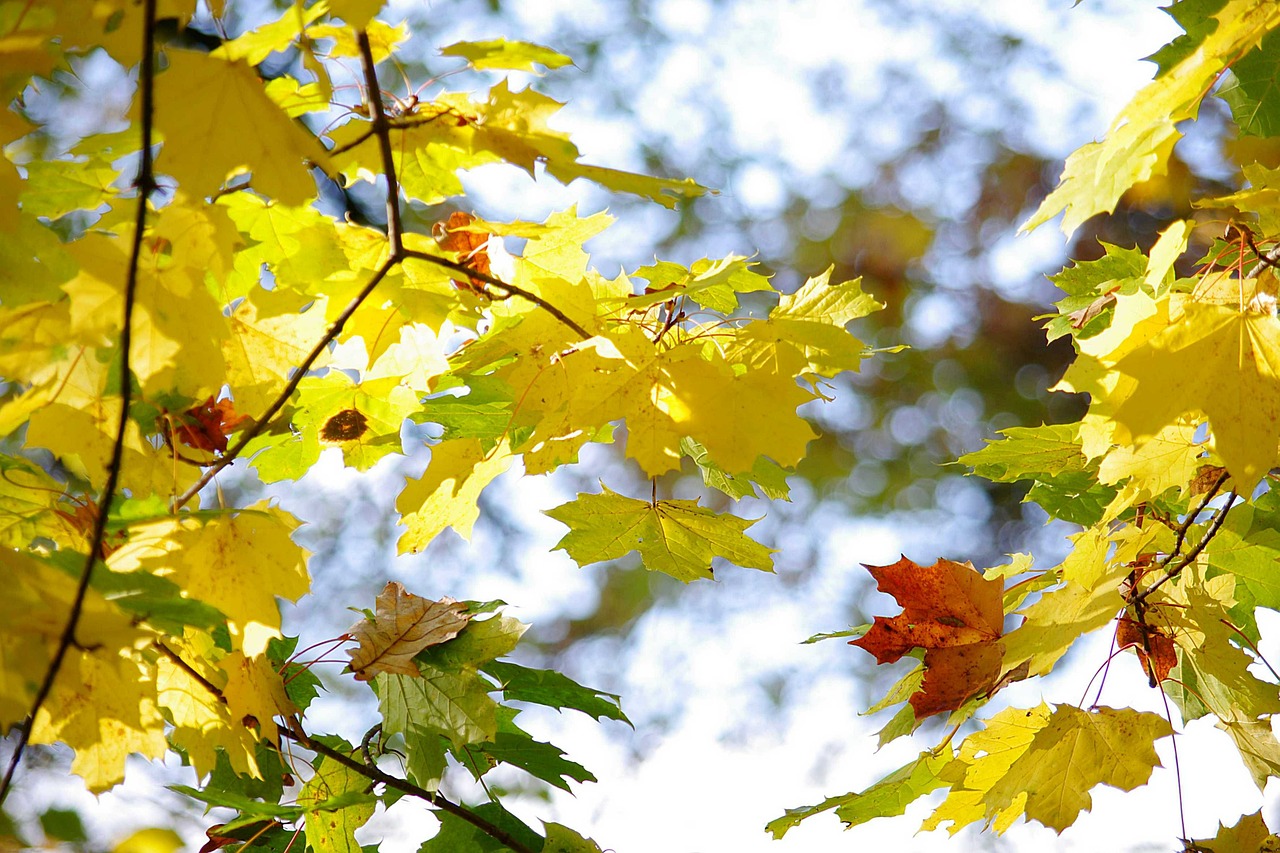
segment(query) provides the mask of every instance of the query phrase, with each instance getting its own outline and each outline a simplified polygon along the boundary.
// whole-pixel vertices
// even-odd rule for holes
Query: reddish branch
[[[120,377],[120,412],[105,484],[99,498],[90,544],[71,605],[67,621],[37,692],[0,785],[0,806],[12,788],[12,780],[24,754],[36,717],[49,695],[75,637],[96,561],[102,549],[110,507],[118,486],[132,394],[130,353],[132,342],[132,313],[136,294],[148,201],[155,188],[153,169],[154,55],[156,0],[144,0],[143,42],[139,74],[139,86],[141,101],[141,153],[135,185],[137,200],[130,258],[125,285],[122,329],[120,337],[121,366]]]

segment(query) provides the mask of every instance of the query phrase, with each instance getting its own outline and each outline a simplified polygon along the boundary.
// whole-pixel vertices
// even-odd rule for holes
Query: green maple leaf
[[[605,487],[601,495],[580,494],[576,500],[545,513],[570,527],[570,532],[556,545],[581,566],[621,557],[633,551],[638,552],[646,569],[665,573],[685,582],[712,577],[711,562],[717,555],[743,567],[772,571],[772,550],[756,542],[742,533],[756,521],[720,514],[687,500],[664,500],[651,503],[622,496]]]
[[[972,467],[974,475],[997,482],[1011,482],[1026,479],[1038,479],[1059,474],[1084,472],[1090,467],[1081,450],[1076,424],[1064,424],[1033,427],[1014,427],[1000,430],[1001,440],[988,442],[983,449],[959,457],[959,463]]]
[[[598,720],[604,718],[630,723],[619,707],[620,697],[583,686],[557,671],[532,669],[514,663],[494,661],[481,665],[482,671],[498,680],[506,701],[520,701],[538,704],[558,710],[568,708],[580,711]]]
[[[1176,21],[1185,32],[1145,59],[1156,62],[1159,70],[1157,76],[1162,76],[1195,51],[1206,38],[1218,28],[1218,20],[1214,17],[1226,4],[1226,0],[1175,0],[1170,6],[1160,8]]]
[[[570,791],[569,781],[586,782],[596,782],[596,777],[583,766],[564,757],[564,752],[553,744],[537,741],[522,731],[500,731],[491,742],[478,744],[471,748],[498,762],[510,764],[555,787],[565,791]]]
[[[734,475],[725,471],[713,461],[705,447],[689,437],[681,441],[681,451],[692,459],[699,469],[704,483],[736,500],[756,496],[757,490],[767,498],[775,500],[789,500],[789,488],[786,470],[771,460],[762,456],[757,458],[750,471]]]
[[[468,744],[493,740],[497,732],[497,703],[487,694],[496,688],[472,671],[450,671],[419,662],[421,677],[382,673],[373,678],[386,733],[420,737],[427,733],[435,733],[447,738],[454,747],[460,749]]]
[[[557,823],[544,821],[543,825],[546,832],[546,840],[542,849],[543,853],[602,853],[602,849],[593,839],[587,838],[570,828]]]
[[[1280,494],[1269,492],[1252,504],[1233,508],[1204,551],[1210,565],[1237,576],[1238,585],[1247,589],[1255,606],[1280,609],[1280,505]]]
[[[506,846],[463,819],[441,811],[436,814],[440,824],[440,831],[419,846],[418,853],[501,853],[508,850]],[[494,801],[467,808],[489,823],[502,829],[530,850],[545,850],[545,840],[518,818]]]
[[[1266,137],[1280,135],[1280,86],[1276,77],[1280,72],[1280,36],[1273,32],[1262,40],[1258,47],[1233,64],[1217,94],[1229,104],[1240,135]]]
[[[878,817],[902,815],[910,804],[921,797],[948,784],[940,778],[939,773],[951,760],[951,755],[945,751],[939,756],[927,750],[910,762],[859,793],[852,793],[831,797],[816,805],[786,810],[785,815],[768,823],[765,828],[777,840],[782,838],[787,831],[811,816],[833,809],[849,829]]]
[[[354,835],[355,831],[365,824],[375,811],[377,799],[364,795],[369,787],[369,779],[343,765],[320,756],[315,759],[315,773],[303,786],[297,797],[298,806],[313,808],[305,819],[305,831],[308,845],[317,853],[360,853],[361,848]],[[337,747],[345,754],[351,756],[355,754],[349,744],[340,741]],[[335,808],[324,808],[325,803],[335,800],[345,804]],[[351,802],[352,795],[358,795],[363,801]]]

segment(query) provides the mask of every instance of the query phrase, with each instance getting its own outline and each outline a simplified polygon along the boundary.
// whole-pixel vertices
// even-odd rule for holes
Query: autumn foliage
[[[771,572],[775,550],[747,535],[755,521],[725,509],[748,495],[781,500],[816,431],[798,409],[827,400],[828,382],[872,354],[847,326],[882,307],[860,284],[822,272],[784,294],[745,256],[654,263],[607,279],[582,247],[611,224],[608,214],[562,210],[540,221],[486,221],[466,200],[458,173],[499,163],[566,183],[581,179],[671,208],[707,192],[693,180],[644,176],[588,163],[553,119],[562,105],[533,87],[513,88],[503,72],[549,72],[571,61],[548,47],[503,39],[452,44],[440,52],[481,84],[390,94],[407,27],[378,19],[379,2],[303,3],[204,52],[161,34],[192,26],[195,0],[91,3],[33,2],[0,16],[1,157],[0,384],[0,723],[13,745],[0,800],[19,782],[27,745],[65,743],[88,790],[105,791],[123,780],[128,756],[175,756],[191,770],[180,794],[236,814],[208,831],[207,848],[348,851],[375,810],[408,797],[430,806],[441,825],[421,851],[601,851],[596,842],[556,822],[532,827],[491,798],[463,803],[448,782],[462,772],[481,780],[500,764],[562,791],[596,779],[589,769],[521,725],[527,703],[626,723],[619,697],[510,660],[527,627],[496,603],[421,598],[396,582],[370,592],[354,626],[334,625],[329,647],[302,649],[281,630],[281,607],[312,590],[297,517],[267,502],[228,506],[218,478],[229,465],[264,484],[297,482],[331,449],[358,472],[405,452],[406,423],[435,425],[428,458],[394,499],[402,553],[422,551],[447,529],[469,538],[487,487],[510,469],[534,476],[578,463],[586,445],[615,443],[646,486],[612,481],[547,512],[567,529],[557,547],[583,567],[636,554],[645,568],[688,582],[713,577],[718,563]],[[1079,422],[1016,429],[959,460],[988,481],[1028,484],[1027,499],[1072,528],[1068,556],[1046,569],[1024,554],[985,570],[947,559],[867,568],[902,611],[838,633],[885,665],[915,660],[873,711],[900,705],[880,734],[881,744],[922,730],[935,738],[915,759],[866,789],[786,812],[767,828],[775,836],[828,809],[852,827],[937,793],[924,829],[980,824],[1001,832],[1023,817],[1062,832],[1090,807],[1096,785],[1135,789],[1160,765],[1154,744],[1203,716],[1217,719],[1261,790],[1280,770],[1278,679],[1261,675],[1257,608],[1279,608],[1280,504],[1272,488],[1280,447],[1280,321],[1276,318],[1280,172],[1245,162],[1236,192],[1196,201],[1207,216],[1169,222],[1149,251],[1111,246],[1053,278],[1066,295],[1045,323],[1050,339],[1069,337],[1077,354],[1057,390],[1089,395]],[[1158,73],[1104,135],[1069,157],[1061,182],[1025,227],[1062,217],[1068,233],[1165,169],[1181,127],[1211,95],[1228,101],[1240,134],[1268,135],[1280,122],[1274,88],[1280,8],[1260,0],[1175,6],[1186,33],[1157,55]],[[99,48],[138,86],[120,131],[78,135],[61,149],[34,144],[57,131],[27,106],[32,93]],[[1008,685],[1049,674],[1082,636],[1113,636],[1117,671],[1165,692],[1170,717],[1122,708],[1065,697],[1017,708],[1002,699]],[[316,729],[321,678],[365,690],[381,720],[356,744]],[[662,476],[695,469],[716,501],[671,497]],[[1213,842],[1261,844],[1270,833],[1257,814]]]

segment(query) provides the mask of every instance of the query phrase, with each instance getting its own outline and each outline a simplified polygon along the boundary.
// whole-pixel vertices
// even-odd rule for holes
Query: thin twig
[[[1133,603],[1139,603],[1145,601],[1153,592],[1165,583],[1178,575],[1183,569],[1194,561],[1208,544],[1216,535],[1224,522],[1228,512],[1238,497],[1237,493],[1233,491],[1229,495],[1227,501],[1215,517],[1205,534],[1193,549],[1173,568],[1149,587],[1133,598]]]
[[[1157,569],[1163,569],[1178,556],[1184,543],[1186,535],[1197,517],[1201,514],[1216,495],[1229,476],[1229,472],[1224,470],[1207,492],[1195,510],[1191,512],[1177,530],[1177,537],[1173,548],[1167,556],[1157,565]]]
[[[301,730],[280,728],[280,735],[334,761],[374,782],[380,783],[425,801],[433,806],[470,824],[516,853],[535,853],[534,850],[509,833],[463,806],[418,786],[406,780],[386,773],[375,767],[371,767],[311,737]]]
[[[1162,686],[1161,692],[1166,718],[1170,725],[1171,731],[1171,743],[1173,752],[1175,776],[1178,795],[1181,835],[1182,840],[1188,837],[1185,819],[1185,805],[1177,741],[1178,732],[1173,728],[1171,712],[1169,706],[1169,699]]]
[[[414,259],[434,264],[466,275],[506,291],[500,298],[507,298],[512,295],[518,296],[531,302],[542,308],[579,335],[584,341],[593,337],[588,331],[557,308],[535,294],[490,275],[473,269],[464,264],[425,252],[405,248],[402,254],[405,259]]]
[[[399,204],[399,187],[393,157],[388,121],[384,111],[368,34],[363,28],[358,34],[358,42],[361,53],[364,78],[367,91],[367,100],[372,122],[372,132],[378,137],[384,174],[387,185],[386,201],[387,235],[391,248],[391,256],[396,262],[400,259],[403,248],[401,218]]]
[[[181,495],[174,499],[172,511],[176,511],[188,502],[224,468],[231,464],[251,441],[258,436],[289,399],[311,367],[332,341],[340,334],[348,320],[397,263],[394,257],[389,257],[341,313],[303,361],[295,370],[294,374],[263,415],[241,433],[239,438],[233,446],[206,469],[199,479]]]
[[[189,663],[160,640],[155,640],[152,645],[172,662],[180,668],[203,687],[221,703],[226,705],[227,699],[222,690],[215,685],[199,672]]]
[[[141,153],[136,181],[137,201],[131,251],[124,292],[123,320],[120,338],[121,365],[120,378],[120,412],[105,484],[99,499],[90,545],[71,604],[67,621],[35,697],[0,785],[0,806],[4,803],[12,787],[12,781],[29,741],[36,717],[50,694],[68,651],[73,644],[94,569],[104,541],[110,506],[118,485],[132,393],[130,354],[132,342],[132,320],[149,198],[155,187],[152,158],[152,128],[154,108],[154,49],[156,0],[145,0],[144,9],[142,54],[139,69],[139,87],[141,103]]]

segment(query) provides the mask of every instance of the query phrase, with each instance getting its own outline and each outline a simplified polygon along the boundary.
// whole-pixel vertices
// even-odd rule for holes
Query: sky
[[[846,833],[832,814],[810,819],[776,843],[762,829],[785,809],[867,786],[932,744],[906,737],[876,752],[874,733],[888,717],[858,717],[878,688],[857,682],[847,659],[863,653],[837,640],[802,646],[805,636],[847,627],[847,603],[866,579],[857,563],[889,564],[905,552],[930,562],[976,528],[957,518],[941,529],[906,519],[858,519],[820,508],[798,528],[766,529],[784,550],[794,540],[814,562],[803,582],[730,568],[717,583],[689,586],[679,607],[655,608],[635,630],[628,653],[611,659],[607,643],[568,661],[582,680],[606,672],[638,728],[534,709],[521,716],[523,726],[590,768],[601,781],[545,801],[508,801],[507,806],[536,826],[538,818],[566,823],[617,853],[814,852],[846,849],[949,850],[1170,850],[1179,834],[1177,782],[1171,769],[1157,770],[1149,786],[1129,794],[1096,788],[1093,808],[1061,837],[1038,825],[1017,824],[1003,839],[966,830],[954,841],[943,831],[915,834],[933,799],[916,804],[901,818],[874,821]],[[670,0],[653,4],[654,19],[683,38],[635,94],[636,115],[626,118],[587,97],[568,106],[558,120],[592,162],[636,168],[627,122],[638,120],[678,141],[710,118],[689,107],[691,96],[710,90],[744,151],[760,155],[722,194],[764,217],[776,214],[788,180],[820,181],[834,169],[846,169],[851,182],[866,165],[842,147],[852,116],[835,114],[799,81],[825,66],[840,65],[854,86],[878,86],[878,70],[888,61],[916,63],[942,92],[965,71],[926,39],[906,40],[881,25],[868,4],[843,0],[711,3]],[[984,2],[936,3],[939,12],[967,12],[1001,21],[1056,56],[1066,74],[1047,79],[1030,69],[1005,79],[1035,105],[1024,138],[1038,150],[1059,156],[1104,133],[1109,120],[1150,77],[1154,66],[1138,61],[1173,36],[1172,23],[1151,3]],[[513,616],[535,623],[583,610],[594,588],[562,552],[548,555],[564,528],[538,513],[573,497],[574,481],[506,475],[496,486],[502,506],[520,506],[520,553],[504,551],[493,519],[481,519],[471,546],[450,545],[451,565],[431,566],[424,557],[376,563],[417,594],[514,601]],[[1223,734],[1198,721],[1178,743],[1188,833],[1203,839],[1264,803]],[[468,177],[468,187],[495,210],[528,220],[574,203],[602,206],[598,193],[497,171]],[[446,28],[448,40],[511,35],[550,43],[563,16],[607,16],[606,4],[545,0],[509,5],[522,33],[499,33],[464,18]],[[1043,700],[1077,702],[1106,654],[1109,637],[1094,637],[1054,676],[1005,689],[1000,701],[1027,708]],[[164,813],[163,799],[142,784],[98,798],[68,789],[53,796],[80,807],[107,837]],[[996,270],[1009,286],[1061,264],[1065,240],[1052,224],[1025,238],[1002,237]],[[364,479],[327,457],[303,485],[319,501],[340,502],[354,491],[387,495],[398,489],[403,468],[382,465]],[[634,267],[669,213],[654,210],[620,223],[592,248],[600,268]],[[366,844],[382,838],[385,853],[411,851],[433,831],[434,821],[404,800],[357,834]],[[1131,655],[1117,659],[1102,694],[1102,704],[1164,712]],[[339,575],[369,548],[389,545],[362,541],[338,548],[316,572],[317,595],[358,603]],[[353,708],[342,697],[316,708],[315,722],[357,740],[372,719],[369,704]],[[306,623],[315,606],[286,616],[305,642],[334,634],[335,625]],[[897,130],[889,121],[858,130],[872,150],[893,151]],[[738,234],[712,234],[703,254],[751,253]],[[939,192],[965,191],[959,175],[955,187],[918,186],[919,199],[947,206]],[[1263,625],[1265,647],[1279,654],[1275,626]],[[1174,765],[1168,738],[1157,748],[1167,769]],[[761,515],[765,504],[738,506],[744,516]],[[883,596],[877,612],[896,613],[892,600]],[[362,583],[369,601],[383,580]],[[285,507],[301,498],[280,493]],[[1049,567],[1055,554],[1036,554]],[[1265,802],[1274,811],[1275,787]]]

